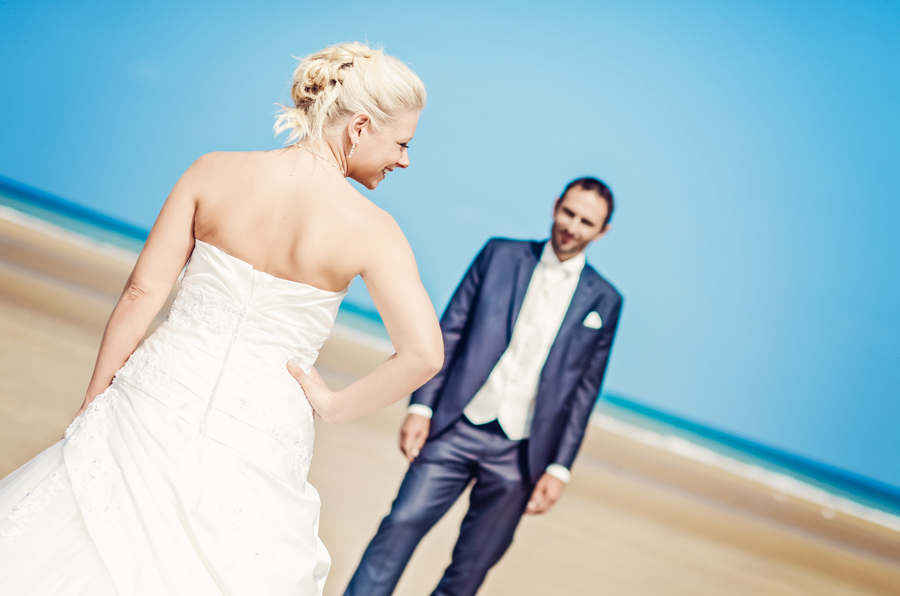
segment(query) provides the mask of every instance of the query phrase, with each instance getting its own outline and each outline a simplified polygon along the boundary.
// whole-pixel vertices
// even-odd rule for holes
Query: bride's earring
[[[347,159],[349,160],[352,156],[355,149],[359,142],[359,139],[357,139],[351,148],[351,150],[348,155]]]

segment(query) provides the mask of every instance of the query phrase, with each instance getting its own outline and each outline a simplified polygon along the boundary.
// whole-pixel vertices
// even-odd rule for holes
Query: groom
[[[450,563],[433,595],[461,596],[476,593],[487,573],[509,547],[522,513],[539,514],[550,510],[563,491],[602,383],[623,299],[585,260],[584,248],[608,233],[614,198],[606,185],[593,177],[571,181],[554,206],[550,242],[491,239],[480,252],[454,294],[441,321],[445,347],[445,364],[439,373],[412,396],[400,437],[401,449],[411,463],[392,508],[368,546],[344,596],[391,595],[416,545],[474,479],[470,502]]]

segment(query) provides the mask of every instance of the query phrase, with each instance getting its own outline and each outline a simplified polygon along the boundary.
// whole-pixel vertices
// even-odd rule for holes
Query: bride
[[[178,181],[165,203],[107,325],[84,404],[61,440],[0,482],[0,585],[4,594],[67,594],[320,595],[331,561],[318,536],[319,497],[307,480],[314,438],[313,410],[329,423],[347,421],[398,401],[436,373],[442,362],[442,342],[436,315],[421,282],[411,250],[395,220],[352,188],[346,176],[373,190],[394,169],[409,167],[408,147],[425,101],[424,85],[403,62],[358,42],[333,46],[304,58],[294,74],[293,107],[284,106],[275,127],[298,143],[271,152],[213,153],[199,158]],[[331,392],[312,367],[352,278],[363,277],[397,352],[367,376],[342,391]],[[138,345],[186,264],[182,286],[165,323]]]

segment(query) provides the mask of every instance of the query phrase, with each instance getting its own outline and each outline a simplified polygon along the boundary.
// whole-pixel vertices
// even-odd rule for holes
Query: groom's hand
[[[551,474],[544,473],[539,480],[526,507],[526,514],[540,514],[548,512],[553,506],[562,494],[566,486],[564,482]]]
[[[411,464],[418,456],[427,438],[430,428],[430,420],[423,416],[416,414],[408,414],[401,428],[400,435],[400,450]]]

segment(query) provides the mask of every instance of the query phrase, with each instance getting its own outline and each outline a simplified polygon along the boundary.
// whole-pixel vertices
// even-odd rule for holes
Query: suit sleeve
[[[556,456],[552,461],[557,464],[570,469],[580,447],[594,406],[599,395],[620,316],[622,304],[621,298],[613,311],[614,318],[609,324],[605,325],[606,331],[598,341],[598,346],[581,380],[575,390],[572,408],[558,448]]]
[[[440,398],[448,373],[451,369],[468,327],[472,308],[477,298],[492,251],[493,240],[491,240],[481,250],[469,268],[453,295],[440,321],[444,345],[444,363],[440,371],[424,385],[412,394],[409,405],[423,405],[433,410]]]

